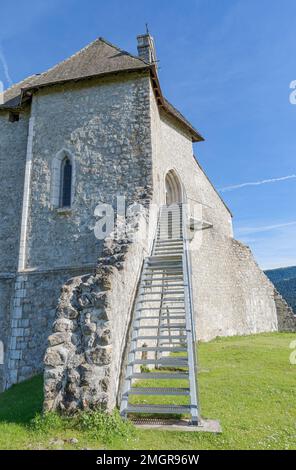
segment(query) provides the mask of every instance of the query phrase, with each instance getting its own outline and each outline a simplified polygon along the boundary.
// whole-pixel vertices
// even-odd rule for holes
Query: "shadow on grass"
[[[37,413],[42,411],[43,395],[43,375],[38,375],[31,379],[11,387],[11,388],[0,395],[0,423],[4,422],[22,424],[29,424],[30,421]]]

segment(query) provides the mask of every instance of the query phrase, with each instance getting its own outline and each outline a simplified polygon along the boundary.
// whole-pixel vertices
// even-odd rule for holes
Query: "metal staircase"
[[[168,206],[163,206],[160,210],[155,238],[151,256],[145,259],[135,306],[132,327],[132,333],[121,406],[121,416],[126,417],[141,414],[150,415],[159,414],[164,416],[169,415],[191,415],[191,424],[197,425],[199,421],[199,414],[197,392],[197,370],[195,329],[194,325],[191,281],[190,260],[186,230],[186,219],[185,206],[181,204],[175,204]],[[149,404],[149,396],[158,395],[160,404]],[[171,404],[181,400],[185,404]],[[166,384],[162,387],[158,387],[161,382]],[[144,396],[144,403],[137,403],[142,400]],[[153,386],[156,380],[158,386]]]

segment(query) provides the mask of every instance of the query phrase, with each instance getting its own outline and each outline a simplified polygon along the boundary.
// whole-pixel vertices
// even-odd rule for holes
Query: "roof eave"
[[[121,74],[139,72],[139,73],[146,72],[150,73],[150,76],[152,80],[153,88],[157,103],[162,109],[185,127],[191,136],[193,142],[200,142],[205,140],[199,132],[185,120],[182,119],[171,111],[168,107],[164,98],[159,81],[155,64],[148,64],[143,61],[143,67],[139,67],[107,72],[81,77],[53,81],[51,82],[42,83],[21,88],[20,102],[17,107],[2,105],[0,105],[0,110],[11,111],[20,111],[23,107],[23,105],[29,101],[35,91],[48,87],[58,85],[62,85],[66,83],[77,82],[98,78],[102,78]]]
[[[22,88],[21,91],[21,104],[24,97],[33,92],[40,89],[50,86],[61,85],[67,83],[76,82],[93,79],[98,78],[103,78],[109,76],[122,74],[127,73],[149,71],[150,67],[144,64],[143,63],[143,67],[124,69],[116,71],[105,72],[103,73],[67,79],[53,81],[51,82],[42,83]]]

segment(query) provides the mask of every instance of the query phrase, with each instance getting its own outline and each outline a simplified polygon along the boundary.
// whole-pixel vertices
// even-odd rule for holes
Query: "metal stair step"
[[[135,348],[130,351],[131,353],[140,352],[169,352],[173,353],[182,352],[186,352],[187,354],[187,348],[185,347],[164,347],[161,346],[157,347],[141,347]]]
[[[189,388],[185,388],[161,387],[133,387],[129,390],[128,394],[131,395],[164,395],[185,396],[189,396],[190,394],[190,390]]]
[[[134,326],[134,330],[139,331],[137,330],[148,329],[171,329],[182,330],[186,329],[186,324],[168,324],[164,325],[150,325],[138,326]]]
[[[157,250],[161,250],[165,251],[170,249],[173,254],[173,250],[180,250],[183,254],[183,248],[184,250],[183,243],[175,244],[166,244],[158,243],[160,244],[155,244],[154,249],[156,251]],[[154,253],[152,256],[156,255],[155,254],[155,252]]]
[[[145,259],[146,262],[151,262],[155,261],[159,262],[160,260],[167,261],[182,261],[182,255],[178,254],[176,255],[171,254],[167,255],[156,255],[158,256],[153,255]]]
[[[173,251],[176,250],[180,251],[181,253],[178,252],[179,257],[182,252],[183,255],[183,248],[184,250],[183,244],[184,243],[167,245],[169,244],[162,244],[160,243],[155,245],[154,250],[155,250],[152,256],[155,256],[155,251],[157,250],[161,251],[160,250],[167,252],[165,251],[170,251],[173,255]]]
[[[191,406],[171,405],[134,405],[128,404],[127,409],[126,408],[127,413],[144,413],[151,414],[149,413],[155,414],[153,413],[164,414],[186,414],[190,413],[191,409]]]
[[[157,316],[140,316],[135,318],[135,321],[150,320],[163,320],[161,321],[176,320],[181,319],[185,320],[185,314],[183,315],[176,315],[171,317],[171,316],[167,314],[163,314],[161,317]]]
[[[176,290],[169,290],[164,287],[160,290],[153,292],[144,292],[139,295],[144,295],[151,294],[149,295],[166,294],[183,294],[184,296],[184,290],[183,288]],[[157,287],[161,287],[163,286],[158,285],[160,286],[155,286]],[[147,288],[148,290],[148,287]]]
[[[168,279],[162,281],[164,282],[159,282],[162,280],[160,279],[151,278],[154,280],[146,280],[142,283],[142,287],[148,288],[152,288],[156,287],[161,288],[178,287],[183,288],[187,286],[185,285],[183,281],[181,282],[180,283],[181,279],[177,283],[176,281],[172,282]]]
[[[181,242],[183,245],[183,239],[180,237],[175,237],[167,238],[162,235],[160,235],[160,236],[156,238],[154,247],[155,246],[159,245],[161,243],[167,243],[171,241],[172,241],[176,242],[177,240]]]
[[[183,281],[183,275],[182,273],[176,276],[172,276],[171,274],[167,273],[163,273],[166,277],[163,276],[161,277],[154,276],[153,274],[147,274],[143,276],[142,280],[146,282],[159,281],[165,282],[178,281]]]
[[[146,262],[144,268],[147,268],[153,266],[157,266],[162,265],[160,266],[174,267],[178,267],[182,266],[182,259],[181,254],[177,254],[173,256],[175,256],[175,259],[164,259],[162,254],[159,257],[159,259],[156,259],[149,261]]]
[[[170,294],[168,295],[175,294],[184,294],[184,289],[169,289],[165,287],[167,286],[161,286],[164,287],[160,290],[152,293],[148,293],[151,295],[155,295],[159,293],[165,295]],[[142,293],[139,295],[147,295],[147,293]]]
[[[149,298],[137,300],[139,301],[136,303],[141,303],[160,302],[170,302],[179,303],[184,302],[184,297],[182,298],[178,298],[166,297],[168,298],[163,297],[162,299],[153,299]],[[152,295],[147,293],[143,295]]]
[[[163,306],[161,307],[142,307],[136,307],[136,311],[141,311],[145,310],[152,311],[160,311],[160,312],[167,308],[167,306]],[[177,310],[181,313],[183,313],[184,309],[183,307],[183,310],[181,306],[177,306],[179,307],[169,307],[169,310]]]
[[[151,262],[145,266],[145,270],[153,268],[170,269],[177,268],[178,272],[182,266],[182,261],[179,262],[171,260],[170,264],[166,264],[170,262],[168,261],[155,261]]]
[[[155,276],[155,274],[159,274],[158,275],[162,274],[165,276],[173,276],[182,275],[183,277],[183,271],[182,266],[178,267],[178,268],[174,266],[147,266],[147,268],[145,268],[144,275],[150,275],[148,274]]]
[[[152,359],[137,359],[128,363],[129,366],[155,364],[155,366],[166,367],[173,367],[177,368],[182,367],[188,367],[188,359],[184,357],[184,360],[177,360],[177,358],[164,358],[156,360],[155,358],[150,358]],[[173,359],[175,360],[170,360]]]
[[[167,230],[167,228],[172,228],[170,227],[182,229],[182,221],[181,217],[177,214],[175,216],[171,217],[165,217],[161,220],[160,221],[158,229],[159,231],[159,229],[163,231]]]
[[[165,340],[178,339],[178,340],[185,339],[183,340],[187,339],[187,336],[185,335],[172,336],[166,335],[162,335],[148,336],[140,335],[142,336],[133,337],[132,340],[145,340],[143,339],[152,340],[159,340],[157,339]]]
[[[165,255],[168,253],[162,250],[160,251],[156,250],[155,253],[156,255],[160,254],[158,255]],[[174,254],[176,256],[180,255],[184,252],[182,251],[175,251],[170,253]]]
[[[155,269],[162,270],[167,269],[172,271],[176,270],[179,274],[180,270],[183,271],[183,267],[182,262],[177,262],[179,263],[173,262],[170,263],[172,264],[165,264],[165,263],[161,261],[159,262],[154,262],[146,265],[144,269],[145,272],[147,272],[147,270]]]
[[[154,250],[153,256],[165,256],[170,255],[176,257],[182,257],[183,253],[183,247],[181,246],[175,246],[171,247],[163,246],[156,246],[154,249]]]
[[[181,372],[177,371],[179,372],[156,372],[138,373],[134,373],[128,378],[141,380],[142,379],[162,379],[160,380],[166,379],[164,380],[173,379],[184,380],[188,380],[189,376],[188,372]]]
[[[183,253],[183,249],[181,248],[180,250],[175,248],[173,249],[175,250],[167,249],[160,249],[156,248],[154,252],[155,256],[167,256],[165,255],[170,254],[173,256],[181,256]]]
[[[163,244],[168,244],[170,246],[173,244],[175,244],[183,246],[183,239],[181,238],[173,239],[169,238],[171,239],[162,240],[158,243]]]

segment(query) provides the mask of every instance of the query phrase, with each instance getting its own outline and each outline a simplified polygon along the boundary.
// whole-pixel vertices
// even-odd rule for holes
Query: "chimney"
[[[150,64],[154,64],[157,67],[156,54],[153,37],[148,32],[145,34],[137,36],[137,40],[138,44],[137,48],[138,50],[138,56]]]

